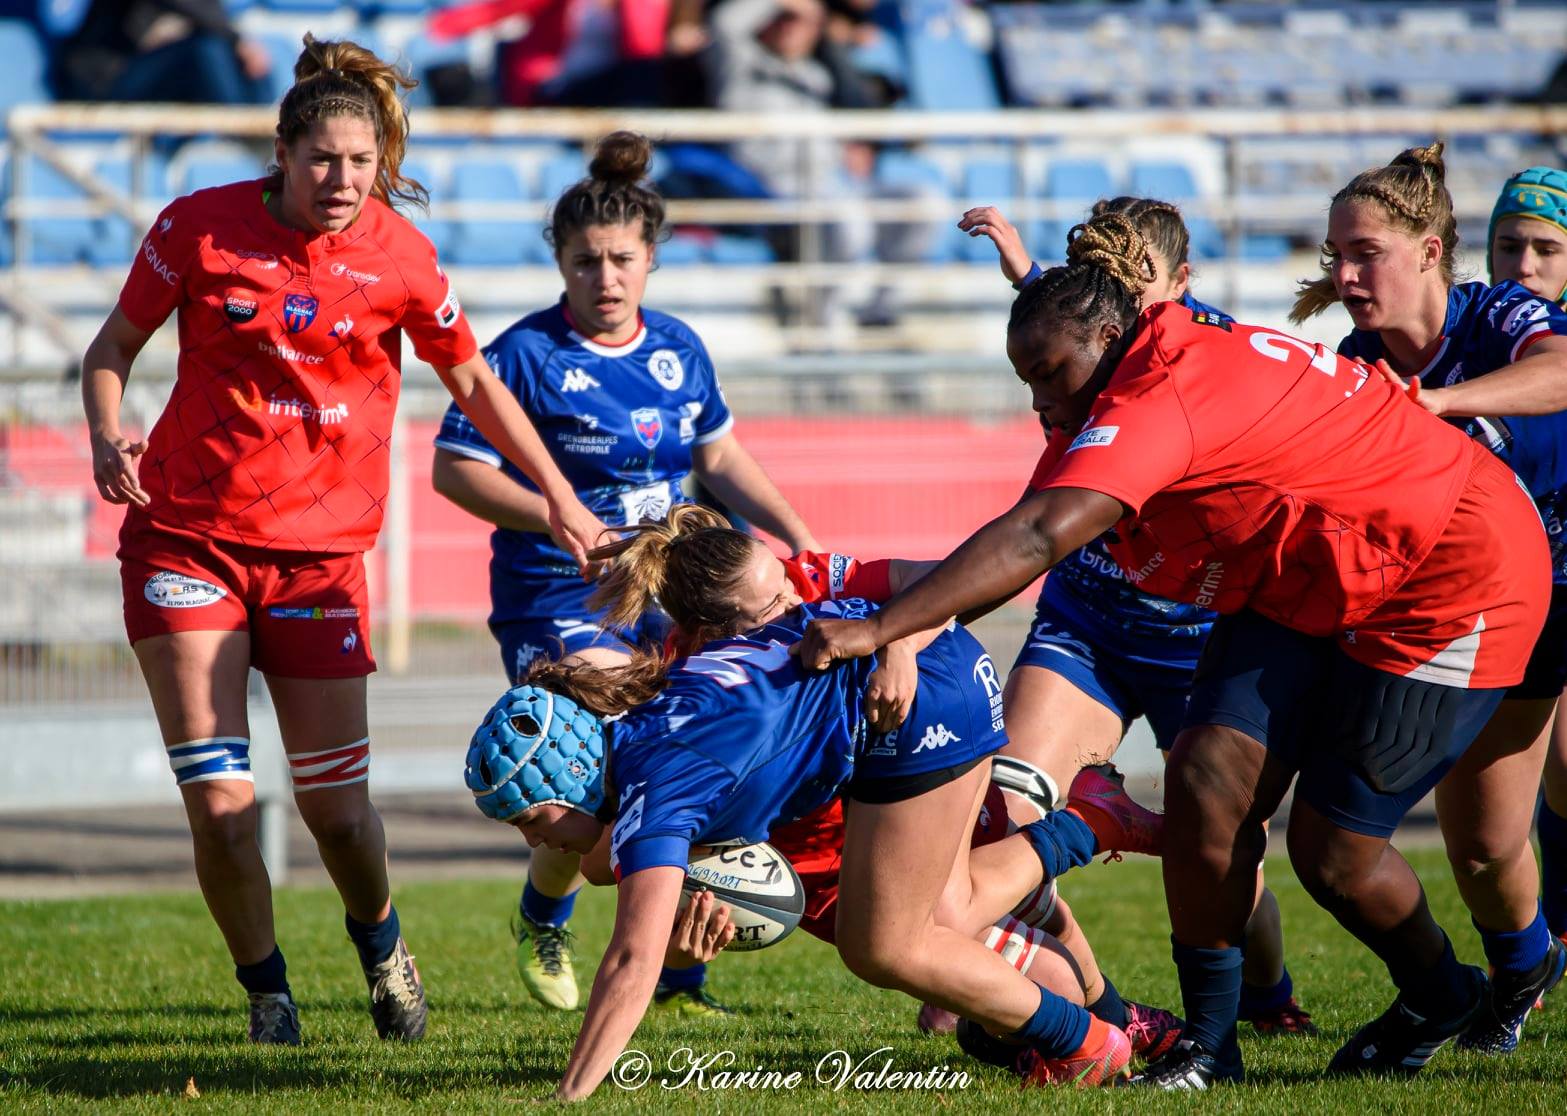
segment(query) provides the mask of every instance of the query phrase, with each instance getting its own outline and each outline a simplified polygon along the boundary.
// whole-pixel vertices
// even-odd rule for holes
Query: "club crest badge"
[[[640,408],[630,412],[635,433],[641,443],[650,450],[656,447],[662,437],[662,423],[659,411],[655,408]]]
[[[308,328],[314,321],[318,310],[318,300],[310,296],[298,294],[290,294],[285,297],[283,311],[284,321],[290,333],[298,333]]]

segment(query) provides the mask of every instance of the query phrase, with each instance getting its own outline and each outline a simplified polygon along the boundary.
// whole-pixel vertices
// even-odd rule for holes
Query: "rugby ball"
[[[776,944],[796,928],[805,910],[804,886],[788,859],[766,842],[749,845],[693,849],[682,890],[681,911],[695,894],[705,888],[717,901],[730,906],[730,918],[736,932],[727,950],[753,951]]]

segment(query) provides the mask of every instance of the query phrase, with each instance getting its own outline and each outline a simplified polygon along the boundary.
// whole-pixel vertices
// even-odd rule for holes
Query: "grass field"
[[[530,1003],[515,976],[506,926],[514,884],[497,880],[410,884],[399,889],[398,904],[433,1005],[429,1034],[422,1045],[395,1048],[375,1041],[335,895],[324,891],[284,891],[277,897],[278,918],[306,1033],[300,1049],[260,1049],[243,1042],[243,1002],[218,937],[197,894],[158,894],[100,900],[0,903],[0,1112],[108,1107],[120,1110],[511,1112],[548,1097],[569,1050],[580,1015],[549,1014]],[[735,1067],[802,1073],[794,1090],[727,1092],[661,1088],[658,1078],[639,1092],[603,1086],[588,1111],[819,1112],[1187,1112],[1557,1113],[1567,1112],[1567,991],[1533,1021],[1518,1054],[1498,1061],[1444,1050],[1416,1081],[1327,1082],[1317,1076],[1339,1041],[1388,1002],[1392,993],[1379,966],[1309,901],[1282,864],[1272,874],[1284,911],[1290,963],[1298,992],[1325,1032],[1317,1040],[1244,1038],[1250,1083],[1199,1098],[1105,1091],[1020,1093],[1014,1079],[967,1061],[949,1039],[923,1038],[914,1030],[912,1001],[862,985],[847,974],[830,949],[801,935],[766,953],[724,959],[714,967],[713,990],[742,1014],[718,1024],[649,1018],[632,1042],[659,1065],[681,1046],[707,1056],[733,1051]],[[1129,997],[1175,1005],[1176,994],[1157,864],[1131,862],[1082,870],[1067,890],[1107,969]],[[950,1070],[944,1089],[876,1090],[816,1081],[817,1065],[840,1050],[867,1072]],[[1437,853],[1416,858],[1438,913],[1467,959],[1478,960],[1478,945]],[[609,895],[589,894],[577,909],[584,983],[609,931]]]

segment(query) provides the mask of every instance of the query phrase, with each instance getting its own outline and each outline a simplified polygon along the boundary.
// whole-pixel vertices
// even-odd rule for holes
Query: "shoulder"
[[[512,323],[484,347],[486,354],[502,354],[529,357],[541,356],[558,347],[567,339],[568,331],[558,307],[548,307],[532,313]]]
[[[1189,289],[1183,295],[1178,303],[1197,314],[1206,315],[1217,322],[1234,322],[1234,317],[1221,310],[1196,299]]]
[[[1352,360],[1374,360],[1382,355],[1383,350],[1380,336],[1374,331],[1355,329],[1343,338],[1338,345],[1336,350],[1339,355]]]
[[[692,327],[682,320],[672,315],[644,307],[642,311],[643,322],[647,330],[648,340],[655,344],[680,344],[702,352],[704,348],[698,335]]]

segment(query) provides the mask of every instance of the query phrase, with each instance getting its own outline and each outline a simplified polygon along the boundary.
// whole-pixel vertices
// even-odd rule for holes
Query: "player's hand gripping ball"
[[[531,684],[512,688],[493,706],[473,736],[467,753],[464,776],[480,811],[493,820],[505,822],[534,806],[557,803],[592,814],[603,802],[604,725],[601,719],[567,698]]]

